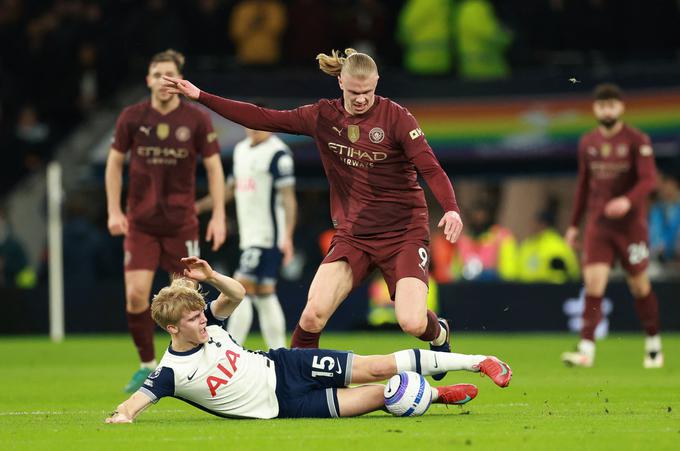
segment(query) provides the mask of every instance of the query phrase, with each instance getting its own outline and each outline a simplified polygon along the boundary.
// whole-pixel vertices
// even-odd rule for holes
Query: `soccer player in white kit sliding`
[[[152,305],[152,315],[155,321],[171,335],[171,343],[156,370],[149,376],[140,389],[124,402],[106,419],[106,423],[130,423],[145,407],[165,396],[175,397],[209,413],[226,418],[281,418],[314,417],[322,418],[356,416],[384,408],[383,385],[369,385],[347,388],[348,384],[364,384],[385,380],[403,371],[415,371],[426,376],[446,371],[465,370],[486,374],[501,388],[509,385],[512,374],[509,366],[495,357],[441,352],[415,349],[399,351],[389,355],[360,356],[347,352],[318,349],[279,349],[266,352],[246,350],[236,343],[220,325],[233,312],[245,295],[244,287],[236,281],[213,270],[207,262],[196,257],[183,258],[185,278],[176,279],[155,296]],[[432,402],[447,404],[464,404],[477,396],[477,388],[469,383],[433,388]],[[205,304],[196,282],[207,282],[222,293],[216,300]]]
[[[235,199],[239,233],[239,244],[241,252],[239,266],[233,277],[246,288],[246,297],[230,317],[227,326],[227,331],[239,343],[244,344],[252,324],[254,304],[258,314],[261,331],[267,346],[272,349],[284,347],[286,339],[285,318],[276,291],[276,286],[280,267],[290,262],[294,254],[293,237],[297,212],[295,192],[294,162],[290,148],[279,138],[270,132],[246,129],[247,137],[236,144],[233,155],[233,171],[225,186],[225,201]],[[196,203],[198,213],[213,209],[212,197],[208,195]]]

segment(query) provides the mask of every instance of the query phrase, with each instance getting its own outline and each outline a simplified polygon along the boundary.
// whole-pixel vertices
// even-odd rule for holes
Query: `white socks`
[[[227,326],[227,330],[237,343],[242,345],[245,341],[252,325],[253,317],[253,302],[258,313],[260,327],[263,337],[269,348],[276,349],[281,347],[285,347],[286,336],[285,319],[282,309],[276,294],[256,296],[247,295],[229,318]]]
[[[227,331],[239,345],[243,345],[247,337],[251,327],[253,318],[253,309],[250,295],[246,295],[239,305],[229,317],[227,325]]]
[[[407,350],[399,351],[393,354],[396,362],[397,373],[405,371],[414,371],[426,376],[452,371],[463,370],[479,372],[479,364],[488,356],[480,355],[470,355],[454,353],[448,353],[417,349]]]
[[[443,345],[446,339],[446,332],[445,328],[440,326],[440,330],[439,335],[432,341],[432,345],[439,346]]]
[[[154,358],[154,360],[147,362],[141,362],[140,367],[140,368],[145,369],[156,369],[156,368],[158,365],[156,360]]]
[[[652,336],[645,336],[645,352],[648,353],[657,352],[655,353],[660,353],[662,350],[661,338],[659,334]]]
[[[254,301],[258,313],[260,328],[268,347],[272,349],[277,349],[286,346],[286,337],[285,318],[280,303],[276,294],[268,294],[270,295],[255,296]]]
[[[578,350],[580,353],[585,355],[594,360],[595,354],[595,342],[590,340],[585,339],[581,339],[578,344]]]

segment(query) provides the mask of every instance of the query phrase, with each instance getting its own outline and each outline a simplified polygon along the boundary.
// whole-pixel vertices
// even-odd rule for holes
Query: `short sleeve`
[[[132,130],[133,124],[131,120],[130,110],[127,108],[122,111],[117,120],[111,147],[120,152],[126,153],[130,150],[132,143],[132,137],[133,135]]]
[[[154,403],[164,397],[173,396],[175,392],[174,371],[170,367],[159,366],[156,370],[149,375],[139,390],[150,398]]]
[[[199,121],[196,139],[197,153],[204,158],[211,156],[220,152],[218,137],[217,133],[214,130],[209,114],[204,112],[200,112],[200,119]]]
[[[215,316],[212,310],[211,305],[214,301],[209,301],[206,305],[204,312],[207,320],[207,326],[216,325],[223,327],[226,318],[221,319]]]
[[[277,152],[272,160],[270,169],[275,187],[278,188],[294,185],[295,181],[294,174],[294,161],[291,154],[283,150]]]

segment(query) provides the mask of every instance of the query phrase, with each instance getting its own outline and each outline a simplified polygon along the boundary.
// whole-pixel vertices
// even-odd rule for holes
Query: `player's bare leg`
[[[448,323],[443,319],[437,318],[435,313],[427,309],[427,302],[428,286],[422,281],[414,277],[406,277],[397,281],[395,292],[395,313],[400,326],[405,332],[424,341],[430,342],[430,350],[440,352],[450,352],[450,332]],[[440,380],[444,377],[445,373],[433,374],[433,379]]]
[[[310,286],[307,303],[304,309],[291,341],[291,348],[318,348],[319,337],[328,320],[352,289],[353,280],[352,271],[348,263],[344,259],[329,263],[321,264]]]
[[[384,409],[384,385],[363,385],[363,386],[347,388],[341,388],[337,390],[339,410],[339,417],[348,417],[357,416]],[[471,384],[457,384],[455,385],[436,387],[432,387],[432,403],[451,404],[461,405],[470,401],[477,396],[478,390],[476,386]]]
[[[140,369],[134,373],[124,390],[129,393],[135,392],[142,384],[148,375],[156,366],[153,335],[155,330],[155,324],[151,318],[149,309],[150,303],[149,299],[154,275],[154,271],[144,270],[131,270],[125,272],[126,312],[128,326],[139,355],[141,363]]]
[[[632,295],[635,300],[635,308],[646,335],[645,342],[645,354],[642,365],[646,368],[661,368],[664,364],[664,358],[662,350],[661,338],[659,332],[659,315],[658,302],[655,294],[652,288],[647,272],[643,271],[633,275],[627,275],[627,282]]]
[[[226,329],[236,342],[242,345],[244,344],[252,325],[253,315],[253,304],[252,300],[258,287],[254,281],[241,277],[235,279],[243,285],[246,291],[246,295],[239,305],[230,316],[227,323]]]
[[[606,288],[610,271],[610,265],[606,263],[593,263],[585,266],[583,270],[584,283],[585,287],[585,302],[583,316],[583,322],[581,330],[581,339],[578,344],[576,352],[566,352],[562,354],[562,360],[566,365],[571,366],[592,367],[595,356],[595,341],[594,336],[596,327],[602,319],[601,304]]]

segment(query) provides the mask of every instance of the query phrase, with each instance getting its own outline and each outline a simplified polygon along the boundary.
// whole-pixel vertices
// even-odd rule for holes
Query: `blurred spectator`
[[[415,74],[428,75],[444,74],[451,71],[453,63],[452,45],[453,11],[453,0],[409,0],[402,9],[399,18],[397,37],[404,49],[403,63],[408,71]]]
[[[531,226],[531,234],[520,245],[518,251],[518,262],[517,277],[518,281],[528,283],[564,283],[579,279],[580,273],[577,256],[567,244],[560,233],[555,228],[555,218],[556,208],[548,208],[536,215]]]
[[[513,234],[508,228],[494,223],[494,212],[490,205],[482,203],[477,203],[466,216],[465,234],[460,237],[457,243],[451,245],[439,234],[434,235],[432,247],[433,274],[438,283],[443,283],[456,280],[475,280],[479,281],[498,280],[513,280],[516,276],[517,243]]]
[[[473,80],[483,80],[504,78],[510,75],[510,68],[505,57],[505,52],[512,40],[512,34],[505,29],[496,16],[492,2],[488,0],[463,0],[456,14],[456,25],[459,61],[459,72],[462,78]]]
[[[4,210],[0,209],[0,286],[5,287],[30,288],[35,285],[36,279],[34,271],[28,264],[26,254],[20,242],[13,236],[11,228],[6,216]]]
[[[25,104],[19,112],[14,134],[16,146],[15,151],[22,155],[24,168],[32,171],[37,169],[49,155],[49,147],[50,128],[45,122],[41,121],[34,106],[30,104]]]
[[[181,2],[186,9],[183,14],[187,29],[188,52],[194,57],[215,57],[220,58],[233,53],[233,46],[228,38],[229,18],[231,3],[223,0],[193,0],[189,2]]]
[[[288,7],[288,17],[290,24],[287,30],[286,39],[286,60],[293,64],[308,67],[318,53],[329,50],[332,44],[330,35],[332,28],[327,4],[314,0],[292,0]],[[309,38],[314,35],[314,39]]]
[[[658,199],[652,206],[650,210],[650,220],[649,224],[650,230],[650,244],[652,255],[662,261],[666,261],[677,260],[680,256],[680,177],[675,174],[660,174],[658,193]]]
[[[246,65],[272,65],[278,63],[281,59],[281,42],[287,23],[286,13],[284,4],[277,0],[243,0],[234,7],[230,21],[230,34],[236,46],[236,56],[239,63]]]

